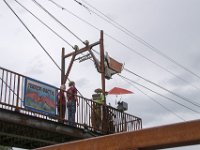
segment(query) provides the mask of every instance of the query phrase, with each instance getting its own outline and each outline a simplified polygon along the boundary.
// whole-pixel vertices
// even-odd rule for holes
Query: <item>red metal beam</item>
[[[163,126],[145,129],[137,131],[132,132],[128,132],[110,135],[107,136],[84,140],[76,142],[73,142],[56,145],[37,149],[38,150],[93,150],[130,150],[134,149],[149,150],[161,148],[166,148],[182,146],[197,144],[200,144],[200,120],[195,120],[197,121],[193,121],[187,122],[174,124]]]

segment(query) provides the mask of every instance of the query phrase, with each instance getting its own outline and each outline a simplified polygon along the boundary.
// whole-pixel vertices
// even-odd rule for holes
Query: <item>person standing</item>
[[[92,123],[94,127],[95,130],[102,130],[103,128],[103,119],[105,118],[104,113],[104,96],[102,92],[103,92],[102,89],[98,88],[97,89],[96,88],[94,92],[97,94],[93,94],[93,99],[95,103],[93,103],[92,118]]]
[[[71,81],[69,83],[69,90],[68,88],[67,93],[68,103],[67,101],[68,115],[69,125],[74,126],[75,126],[75,120],[76,106],[76,102],[78,107],[77,91],[76,87],[75,86],[75,82]]]
[[[65,118],[66,108],[66,98],[64,94],[64,92],[66,88],[64,84],[62,86],[61,84],[60,91],[58,94],[58,101],[57,105],[58,113],[60,121],[61,122],[63,122]]]

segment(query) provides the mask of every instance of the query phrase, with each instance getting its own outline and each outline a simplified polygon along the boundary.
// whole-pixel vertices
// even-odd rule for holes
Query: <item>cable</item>
[[[6,1],[7,0],[4,0],[5,3],[8,7],[18,19],[26,29],[31,35],[40,46],[49,57],[57,67],[57,68],[61,70],[61,69],[54,59],[52,57],[47,51],[44,47],[34,35],[29,29],[26,25],[15,12],[12,8]]]
[[[89,25],[90,26],[91,26],[97,30],[100,31],[100,29],[96,27],[87,21],[83,19],[77,15],[65,8],[61,6],[57,3],[52,0],[47,0],[49,1],[58,7],[72,15],[80,20],[85,23]]]
[[[83,22],[87,24],[95,29],[99,31],[101,31],[101,30],[87,21],[83,19],[77,15],[65,8],[60,5],[52,0],[47,0],[49,1],[55,5],[56,6],[67,12],[73,16],[77,18]],[[98,52],[93,49],[92,49],[95,53],[100,54]],[[82,43],[86,45],[84,42]]]
[[[175,103],[180,105],[196,113],[200,113],[200,112],[192,109],[186,106],[185,105],[178,102],[173,99],[172,99],[157,92],[152,90],[151,89],[147,87],[132,80],[127,78],[128,77],[121,76],[123,75],[118,74],[119,76],[127,80],[127,81],[131,81],[130,82],[138,85],[156,94],[162,97],[171,101],[175,102]]]
[[[57,22],[64,28],[67,30],[69,31],[67,32],[69,32],[81,42],[84,44],[84,42],[75,34],[67,27],[60,21],[54,16],[46,9],[40,4],[35,0],[32,0],[33,2],[43,10]]]
[[[57,36],[66,43],[72,48],[74,47],[67,41],[62,37],[55,31],[40,19],[29,10],[23,5],[19,2],[16,0],[14,1],[17,3],[28,12],[41,23],[45,26]]]
[[[147,82],[156,86],[170,93],[171,94],[176,96],[184,100],[185,101],[186,101],[198,107],[200,107],[200,104],[194,102],[190,100],[175,93],[166,88],[163,87],[147,79],[133,72],[132,71],[125,68],[123,69],[130,73],[142,79]]]
[[[183,121],[187,121],[184,119],[180,116],[166,107],[159,102],[155,99],[144,92],[139,88],[133,84],[129,81],[128,81],[125,79],[121,77],[121,78],[132,86],[138,90],[143,94],[148,97],[148,98],[156,103],[166,110],[171,113],[177,117],[181,120]]]
[[[105,35],[113,40],[118,43],[125,47],[131,51],[135,53],[141,57],[142,57],[148,61],[152,63],[158,67],[164,70],[170,74],[174,76],[184,82],[188,84],[194,88],[200,91],[200,89],[187,81],[183,78],[180,77],[167,69],[163,67],[157,63],[149,59],[140,53],[130,47],[129,47],[123,43],[112,36],[104,32]],[[52,0],[48,0],[58,7],[67,12],[73,16],[77,18],[83,22],[87,24],[97,30],[100,31],[100,29],[90,23],[84,19],[75,14],[67,9],[61,6],[57,3]]]
[[[67,27],[54,16],[46,9],[40,4],[35,0],[31,0],[35,3],[43,10],[49,15],[57,22],[67,30],[73,35],[81,42],[85,45],[87,44],[80,38],[75,34]],[[62,7],[58,4],[51,0],[48,0],[51,2],[58,7],[59,7],[63,10],[64,10],[66,9]]]
[[[76,0],[74,0],[74,1],[86,9],[90,12],[91,10],[86,6],[80,2]]]
[[[171,62],[175,64],[181,68],[195,76],[200,79],[200,76],[190,70],[176,61],[165,54],[153,46],[137,35],[133,33],[129,30],[124,27],[115,21],[111,18],[106,15],[84,0],[81,0],[89,6],[91,7],[105,17],[105,18],[104,18],[95,12],[90,9],[90,11],[91,11],[99,17],[105,21],[111,24],[118,29],[123,32],[130,37],[136,40],[142,44],[149,48],[153,51],[159,55],[160,55]],[[117,24],[118,26],[114,25]],[[108,19],[105,19],[106,17]]]

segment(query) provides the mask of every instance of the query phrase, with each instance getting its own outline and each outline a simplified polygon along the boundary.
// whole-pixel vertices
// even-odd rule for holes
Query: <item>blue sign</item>
[[[41,113],[47,115],[56,115],[56,105],[57,93],[57,89],[54,87],[45,83],[39,82],[39,81],[28,78],[25,79],[24,94],[24,104],[25,108],[33,111]]]

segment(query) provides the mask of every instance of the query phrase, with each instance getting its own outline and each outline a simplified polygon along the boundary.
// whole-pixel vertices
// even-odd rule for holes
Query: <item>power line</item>
[[[148,98],[156,103],[166,110],[171,113],[177,117],[181,120],[186,121],[185,119],[184,119],[176,113],[172,111],[168,108],[166,107],[155,99],[144,92],[139,88],[135,85],[133,84],[129,81],[128,81],[125,79],[121,77],[121,78],[132,86],[138,90],[143,94],[148,97]]]
[[[200,112],[190,108],[190,107],[185,106],[184,104],[180,103],[173,99],[159,93],[147,87],[132,80],[127,78],[128,77],[121,76],[123,75],[118,74],[119,76],[127,80],[127,81],[131,81],[130,82],[142,87],[160,96],[164,98],[174,102],[175,103],[184,107],[196,113],[200,113]]]
[[[85,45],[87,45],[83,40],[74,33],[60,21],[46,9],[40,4],[35,0],[31,0],[35,3],[43,10],[57,22],[63,27],[67,30],[81,42]],[[60,5],[51,0],[48,0],[51,2],[55,5],[63,10],[65,10],[65,8],[60,6]]]
[[[82,42],[84,41],[80,38],[68,28],[61,22],[53,15],[40,4],[36,1],[35,0],[31,0],[34,2],[43,10],[49,15],[57,22],[61,25],[73,35],[80,41],[85,45],[88,45],[84,42]],[[66,9],[58,4],[51,0],[48,0],[51,2],[55,5],[63,10],[67,10]],[[91,49],[91,50],[95,51],[92,49]],[[72,12],[71,14],[73,14]]]
[[[19,2],[16,0],[14,1],[17,3],[28,12],[41,23],[45,26],[51,31],[58,37],[66,43],[72,48],[74,47],[67,41],[62,37],[54,30],[50,27],[44,22],[35,15],[23,5]]]
[[[199,88],[190,83],[186,80],[185,79],[180,77],[174,73],[169,70],[165,68],[159,64],[153,61],[142,54],[138,52],[134,49],[126,45],[117,39],[110,35],[104,32],[105,35],[110,38],[114,41],[120,44],[125,47],[132,52],[133,52],[143,58],[152,63],[158,67],[164,70],[170,74],[174,76],[184,82],[188,84],[194,88],[198,90],[200,90]],[[52,0],[48,0],[58,7],[67,12],[73,16],[77,18],[88,25],[99,31],[101,30],[84,19],[75,14],[67,9],[63,7],[57,3]]]
[[[115,21],[111,18],[109,17],[99,10],[84,0],[81,0],[89,6],[91,7],[99,13],[102,15],[100,15],[90,9],[92,12],[105,21],[111,24],[116,28],[123,32],[130,37],[136,40],[140,43],[151,49],[153,51],[159,55],[160,55],[171,62],[175,64],[186,71],[195,76],[199,79],[200,79],[200,76],[190,70],[176,61],[165,54],[158,49],[147,42],[143,39],[126,28],[122,26],[122,25]],[[103,15],[104,17],[100,16]],[[105,19],[106,18],[108,19]]]
[[[135,73],[128,69],[125,68],[123,69],[130,73],[142,79],[147,82],[156,86],[166,91],[171,94],[176,96],[184,100],[185,101],[186,101],[198,107],[200,107],[200,105],[199,104],[192,101],[186,98],[175,93],[170,90],[159,85],[141,76]]]
[[[85,23],[89,25],[90,26],[91,26],[97,30],[99,31],[101,30],[87,21],[83,19],[69,10],[63,7],[57,3],[52,0],[47,0],[49,1],[58,7],[72,15],[80,20]]]
[[[35,4],[48,14],[50,16],[64,28],[67,30],[69,31],[67,32],[69,32],[81,42],[84,44],[85,44],[80,38],[67,27],[53,15],[39,3],[35,0],[32,0]]]
[[[53,62],[57,67],[60,71],[61,69],[54,59],[53,58],[44,47],[39,41],[36,37],[29,29],[26,25],[21,19],[15,12],[12,8],[6,1],[7,0],[4,0],[5,3],[8,7],[18,19],[21,23],[31,35],[40,46],[43,50]]]
[[[76,0],[74,0],[74,1],[86,9],[90,12],[91,10],[86,6],[80,2]],[[52,0],[50,0],[50,1],[51,1]]]

